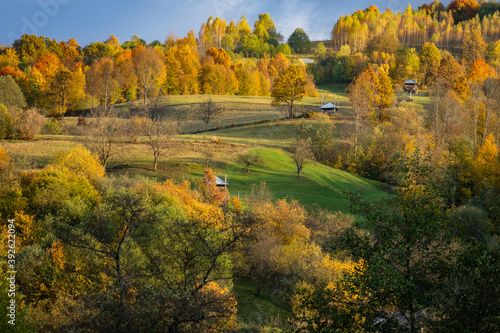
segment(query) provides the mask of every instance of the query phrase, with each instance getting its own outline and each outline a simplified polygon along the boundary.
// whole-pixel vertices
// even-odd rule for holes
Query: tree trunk
[[[147,89],[145,86],[143,89],[143,93],[144,109],[147,114],[148,109],[147,106]]]
[[[487,135],[487,130],[489,118],[489,113],[487,107],[485,111],[486,112],[485,119],[484,131],[482,140],[481,145],[482,146],[484,145]]]

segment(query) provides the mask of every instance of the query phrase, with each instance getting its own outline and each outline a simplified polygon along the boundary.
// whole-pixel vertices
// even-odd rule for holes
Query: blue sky
[[[120,42],[125,42],[135,33],[148,42],[158,39],[162,42],[171,31],[182,37],[192,28],[197,34],[201,25],[209,16],[225,18],[229,22],[232,18],[236,22],[244,14],[252,27],[259,14],[268,12],[274,20],[278,30],[287,38],[297,27],[303,28],[312,40],[327,39],[335,23],[339,17],[374,4],[382,10],[389,8],[396,11],[405,9],[409,3],[415,8],[424,3],[430,3],[431,1],[416,0],[412,1],[394,0],[347,1],[327,0],[277,0],[180,0],[176,1],[162,0],[0,0],[0,45],[9,45],[24,33],[48,36],[58,41],[75,38],[82,47],[92,42],[103,41],[113,34],[119,38]],[[446,4],[450,1],[442,1]]]

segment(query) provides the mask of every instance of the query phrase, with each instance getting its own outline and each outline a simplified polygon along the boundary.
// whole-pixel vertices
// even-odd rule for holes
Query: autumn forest
[[[500,332],[500,5],[497,1],[453,0],[446,6],[437,1],[397,13],[372,6],[343,16],[331,24],[331,39],[313,42],[300,26],[285,40],[268,13],[259,14],[253,25],[243,15],[238,21],[212,17],[182,38],[171,32],[161,41],[147,42],[136,35],[123,43],[113,35],[101,42],[80,45],[75,38],[62,42],[45,36],[25,34],[8,46],[0,46],[0,239],[1,332],[485,332]],[[327,102],[334,102],[327,113],[319,109]]]

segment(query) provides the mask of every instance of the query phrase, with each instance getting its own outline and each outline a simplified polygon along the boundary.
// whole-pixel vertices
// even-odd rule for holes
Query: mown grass
[[[275,199],[282,198],[295,199],[307,206],[316,207],[333,211],[340,211],[344,213],[349,213],[349,202],[345,195],[344,191],[361,191],[366,199],[373,200],[379,200],[391,195],[384,188],[381,183],[365,179],[341,170],[334,169],[311,160],[304,168],[302,177],[298,178],[296,168],[291,157],[283,149],[263,148],[252,148],[251,152],[262,156],[264,163],[260,165],[250,167],[250,172],[246,173],[244,165],[235,161],[225,163],[217,166],[215,170],[222,179],[226,175],[232,195],[248,196],[251,192],[252,185],[258,185],[263,181]],[[190,172],[193,178],[201,176],[198,172],[203,170],[191,170]]]

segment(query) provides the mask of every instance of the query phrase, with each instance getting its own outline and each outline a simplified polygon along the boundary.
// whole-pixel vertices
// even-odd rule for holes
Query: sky
[[[89,0],[0,0],[0,45],[9,45],[24,33],[46,36],[60,41],[75,38],[82,47],[96,41],[104,41],[111,35],[115,35],[122,44],[136,34],[148,43],[154,40],[164,41],[169,33],[174,32],[178,37],[183,37],[192,29],[198,34],[201,26],[210,16],[224,18],[228,23],[233,19],[237,22],[243,14],[252,27],[259,13],[269,13],[273,19],[278,31],[286,38],[297,28],[303,28],[311,40],[329,40],[330,33],[336,21],[341,16],[375,5],[382,11],[388,8],[394,11],[404,11],[409,3],[415,9],[422,4],[432,2],[421,0],[366,0],[356,1],[342,0],[203,0]],[[441,1],[446,5],[450,1]]]

